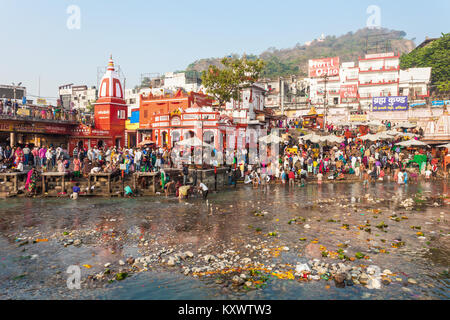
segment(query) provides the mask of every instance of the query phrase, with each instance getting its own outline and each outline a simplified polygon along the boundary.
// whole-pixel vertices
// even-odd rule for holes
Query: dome
[[[111,56],[109,61],[107,70],[100,83],[99,94],[99,98],[117,98],[124,99],[124,94],[118,73],[116,72],[114,67],[114,63]]]

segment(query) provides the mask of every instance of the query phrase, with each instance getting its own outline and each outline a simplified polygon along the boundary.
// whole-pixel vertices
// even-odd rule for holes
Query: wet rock
[[[210,261],[214,261],[215,259],[216,258],[212,255],[208,255],[210,254],[206,255],[203,257],[203,258],[205,262],[209,263]]]
[[[358,279],[361,284],[367,284],[369,280],[369,278],[367,274],[363,273],[362,273],[359,278],[360,279]]]
[[[345,281],[347,277],[346,274],[342,273],[337,273],[334,277],[334,279],[336,283],[341,284],[345,282],[343,281]]]
[[[111,265],[111,263],[107,263],[103,266],[106,268],[110,267]]]
[[[168,262],[167,260],[167,265],[170,266],[174,266],[176,262],[174,258],[175,257],[169,257]]]
[[[376,278],[370,278],[368,282],[366,287],[369,289],[380,289],[381,287],[381,283],[380,279]]]
[[[408,283],[413,284],[417,284],[417,281],[415,279],[409,278],[408,281]]]
[[[370,275],[374,275],[372,276],[378,277],[381,273],[381,271],[379,267],[375,265],[370,265],[372,266],[367,267],[366,272]]]
[[[319,244],[309,243],[305,248],[305,255],[310,258],[319,258],[322,256]]]
[[[383,272],[384,275],[391,275],[392,273],[389,269],[385,269]]]
[[[83,242],[79,239],[77,239],[73,241],[73,245],[78,246],[80,246],[82,243]]]
[[[234,277],[233,275],[232,282],[235,285],[241,285],[246,281],[239,276],[235,275]]]
[[[133,257],[128,257],[130,258],[126,258],[128,259],[126,260],[129,265],[130,265],[134,264],[135,260]]]
[[[249,258],[243,258],[242,260],[241,258],[241,263],[245,265],[251,263],[251,259]]]
[[[125,262],[123,260],[119,260],[119,265],[123,266],[124,264],[125,266]]]

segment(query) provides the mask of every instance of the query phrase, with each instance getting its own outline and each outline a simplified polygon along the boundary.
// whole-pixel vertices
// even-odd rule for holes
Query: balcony
[[[371,93],[369,94],[358,94],[358,98],[361,99],[370,99],[374,97],[388,97],[393,95],[392,93],[388,93],[387,95],[383,93],[380,93],[376,95],[372,95]]]
[[[379,72],[384,72],[399,71],[400,69],[400,67],[399,66],[395,67],[385,67],[384,65],[384,67],[377,69],[370,68],[365,70],[359,69],[359,72],[362,73]]]
[[[359,81],[358,80],[358,85],[361,86],[367,86],[384,85],[395,84],[399,84],[399,79],[395,80],[385,80],[378,82],[373,82],[371,81],[362,83]]]

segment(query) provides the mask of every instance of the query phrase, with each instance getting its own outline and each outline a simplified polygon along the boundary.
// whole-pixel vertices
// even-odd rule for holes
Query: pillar
[[[11,148],[15,146],[14,145],[16,144],[16,134],[15,132],[11,132],[10,135],[10,146]]]

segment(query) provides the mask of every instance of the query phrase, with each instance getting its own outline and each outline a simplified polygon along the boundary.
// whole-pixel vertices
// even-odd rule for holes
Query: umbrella
[[[141,147],[148,144],[153,144],[156,142],[148,139],[145,140],[144,140],[138,144],[138,147]]]
[[[397,136],[408,137],[418,137],[418,135],[413,133],[398,133]]]
[[[390,135],[385,132],[380,132],[382,133],[378,133],[375,135],[377,138],[377,140],[385,140],[394,139],[394,136]]]
[[[200,147],[198,146],[208,147],[212,148],[213,146],[204,142],[197,137],[193,137],[193,138],[186,139],[178,142],[176,144],[177,146]]]
[[[366,134],[366,135],[359,137],[361,140],[367,140],[374,141],[378,140],[378,139],[377,135],[371,134]]]
[[[442,145],[438,146],[440,149],[440,147],[450,149],[450,143],[449,143]]]
[[[405,147],[420,146],[428,146],[427,144],[421,141],[413,139],[405,141],[396,144],[396,145]]]
[[[392,130],[394,129],[386,131],[384,132],[389,135],[395,136],[401,133],[396,130]]]
[[[283,141],[284,141],[284,139],[276,135],[272,134],[268,135],[267,135],[260,138],[259,141],[267,144],[274,143],[279,143]]]
[[[339,143],[343,142],[344,138],[341,138],[334,135],[329,135],[319,138],[323,141],[321,142],[338,143]]]
[[[367,124],[367,125],[374,126],[384,126],[384,124],[377,120],[371,120],[373,121],[369,121]]]

